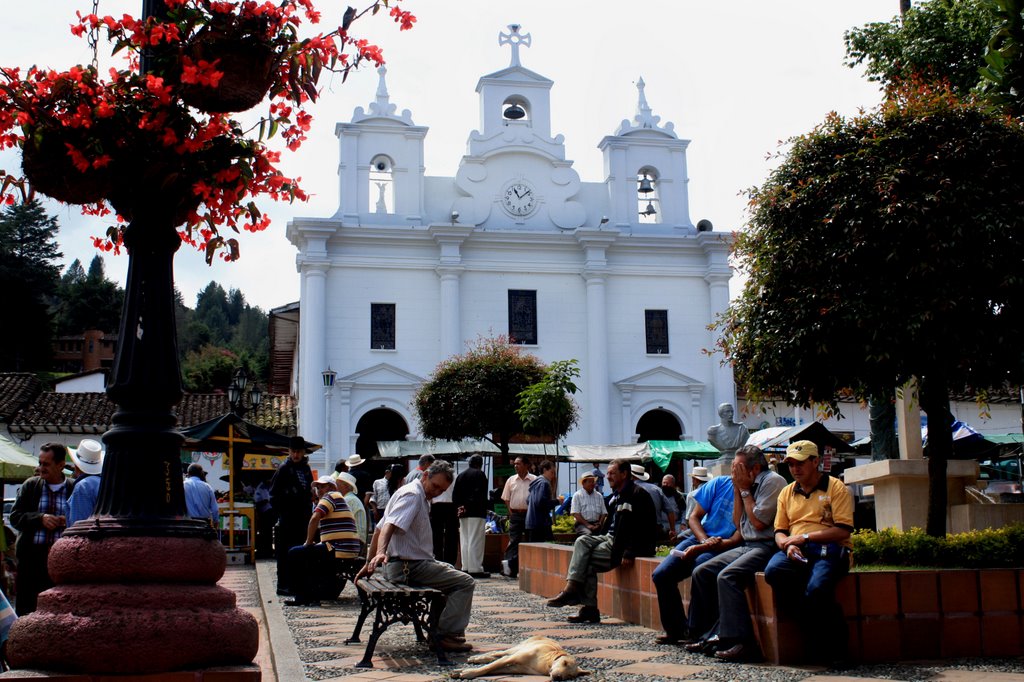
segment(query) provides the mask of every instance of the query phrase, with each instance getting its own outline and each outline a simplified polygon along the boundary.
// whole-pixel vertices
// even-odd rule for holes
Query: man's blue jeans
[[[686,624],[687,620],[678,589],[678,583],[690,576],[694,567],[716,556],[711,552],[705,552],[692,559],[686,560],[670,555],[664,559],[651,576],[657,592],[660,616],[663,629],[669,637],[683,638],[687,633]],[[678,544],[675,549],[680,551],[701,543],[696,537],[691,536]]]
[[[835,598],[835,590],[838,583],[849,571],[849,555],[831,558],[811,555],[806,563],[788,558],[784,551],[778,551],[765,568],[765,579],[772,587],[779,602],[796,610],[796,615],[810,644],[809,650],[822,652],[828,661],[845,657],[847,649],[848,631],[843,613]]]

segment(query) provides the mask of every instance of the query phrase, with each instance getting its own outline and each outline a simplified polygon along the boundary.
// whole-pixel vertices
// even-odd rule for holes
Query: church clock
[[[521,181],[516,181],[507,186],[502,196],[501,201],[503,208],[511,215],[517,217],[524,217],[532,213],[537,208],[537,199],[533,188]]]

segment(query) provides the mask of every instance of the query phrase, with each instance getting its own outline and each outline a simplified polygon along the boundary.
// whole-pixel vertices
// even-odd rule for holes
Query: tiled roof
[[[0,373],[0,421],[8,423],[16,412],[26,404],[35,399],[41,393],[41,383],[35,375],[28,373]]]
[[[27,405],[10,420],[11,433],[33,434],[45,432],[64,433],[87,433],[98,434],[108,430],[116,405],[107,399],[106,393],[44,393]],[[295,434],[295,400],[290,396],[266,395],[259,409],[254,413],[246,416],[257,425],[289,435]],[[222,415],[229,410],[228,398],[223,394],[186,394],[177,408],[179,427],[186,428]]]

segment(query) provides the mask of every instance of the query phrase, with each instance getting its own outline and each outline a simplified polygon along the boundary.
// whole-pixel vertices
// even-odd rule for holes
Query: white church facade
[[[511,65],[479,78],[480,128],[471,132],[455,178],[425,176],[423,159],[429,131],[391,103],[382,68],[376,99],[367,109],[357,108],[350,122],[338,124],[340,207],[332,218],[297,218],[288,225],[288,237],[295,246],[301,282],[298,346],[294,368],[300,434],[328,444],[332,459],[368,448],[373,441],[421,437],[412,405],[414,393],[442,360],[460,353],[479,337],[505,334],[545,362],[575,358],[579,361],[581,422],[565,441],[580,444],[623,444],[649,438],[703,439],[707,428],[718,421],[716,405],[736,400],[731,370],[704,352],[715,342],[707,326],[728,304],[730,233],[712,232],[706,220],[695,226],[689,216],[687,141],[651,111],[640,79],[636,115],[596,143],[604,157],[604,178],[584,183],[565,155],[564,138],[550,131],[550,93],[554,82],[522,66],[519,52],[530,40],[512,25],[499,41],[512,47]],[[338,374],[327,400],[322,372],[329,368]]]

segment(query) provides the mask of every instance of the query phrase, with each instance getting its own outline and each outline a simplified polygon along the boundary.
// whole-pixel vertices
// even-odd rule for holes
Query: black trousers
[[[277,590],[290,590],[289,564],[288,557],[289,550],[293,547],[304,544],[308,529],[309,517],[281,516],[275,529],[275,551],[277,563]]]
[[[435,559],[454,566],[457,561],[459,546],[459,524],[456,506],[452,503],[436,503],[431,505],[430,517],[433,540],[433,548]]]
[[[16,577],[16,587],[15,610],[18,616],[24,616],[35,611],[37,607],[37,598],[40,593],[55,586],[48,573],[47,562],[50,546],[34,545],[30,544],[19,547],[17,552],[18,566]]]
[[[301,601],[306,601],[319,599],[318,589],[322,581],[322,576],[327,569],[327,563],[331,557],[331,552],[324,543],[318,543],[311,545],[300,545],[292,547],[288,552],[288,575],[289,579],[288,586],[290,591],[295,598]]]
[[[510,512],[509,519],[509,543],[505,553],[505,559],[508,563],[510,576],[514,577],[518,575],[518,571],[519,563],[518,559],[519,553],[519,544],[524,539],[526,513]]]

